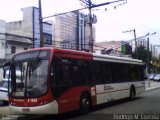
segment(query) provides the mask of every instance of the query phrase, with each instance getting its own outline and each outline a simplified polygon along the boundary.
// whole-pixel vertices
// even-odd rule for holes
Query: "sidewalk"
[[[150,88],[148,85],[148,81],[146,79],[145,83],[146,87],[146,91],[158,88],[160,88],[160,81],[156,81],[150,80]]]

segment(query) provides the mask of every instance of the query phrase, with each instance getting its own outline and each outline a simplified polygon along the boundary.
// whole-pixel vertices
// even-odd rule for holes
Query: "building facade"
[[[85,20],[85,16],[84,14],[79,12],[80,11],[75,11],[61,15],[55,17],[54,31],[53,38],[53,45],[57,47],[72,49],[79,50],[88,50],[89,48],[90,33],[90,29],[89,25]],[[92,30],[93,36],[93,41],[95,41],[95,29],[94,25]]]
[[[5,46],[5,30],[6,32],[5,27],[5,21],[1,20],[0,21],[0,66],[2,66],[2,65],[5,60],[5,53],[6,51]],[[0,73],[0,75],[1,75],[1,74]]]
[[[39,20],[38,8],[34,7],[28,7],[22,9],[23,15],[23,19],[19,21],[7,22],[1,20],[0,23],[0,40],[1,38],[0,44],[0,48],[2,52],[0,54],[0,59],[2,59],[6,60],[10,59],[12,53],[19,52],[29,48],[40,47],[40,43]],[[43,34],[44,46],[51,46],[52,44],[52,24],[45,22],[43,22]]]
[[[27,19],[29,17],[27,17],[28,15],[32,15],[28,21],[29,23],[30,21],[32,28],[31,26],[31,30],[33,41],[33,48],[37,48],[40,47],[40,24],[41,24],[39,20],[39,9],[35,7],[28,7],[30,8],[26,8],[22,9],[24,14],[26,15]],[[42,22],[43,28],[43,42],[44,46],[51,46],[52,44],[52,24],[51,24],[47,22]]]

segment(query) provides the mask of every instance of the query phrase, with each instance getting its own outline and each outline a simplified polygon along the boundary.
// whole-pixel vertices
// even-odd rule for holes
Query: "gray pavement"
[[[145,81],[146,91],[158,88],[160,88],[160,81],[156,81],[150,80],[150,82],[147,80]],[[150,83],[150,84],[149,85],[149,83]]]

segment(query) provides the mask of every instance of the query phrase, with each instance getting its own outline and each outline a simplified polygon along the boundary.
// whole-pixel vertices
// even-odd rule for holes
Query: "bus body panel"
[[[126,97],[129,97],[129,87],[128,83],[122,84],[123,83],[120,83],[116,84],[110,84],[98,85],[96,86],[97,94],[97,104],[99,104],[103,103],[108,102],[119,99]]]
[[[130,97],[130,91],[131,85],[134,85],[136,90],[136,94],[138,95],[143,92],[145,91],[145,89],[144,82],[140,82],[142,81],[138,82],[138,84],[133,82],[134,83],[127,82],[129,83],[124,83],[110,84],[96,85],[97,100],[97,104],[101,104],[106,102],[110,102],[111,101],[120,99],[128,97]]]
[[[136,94],[138,95],[144,92],[145,90],[145,81],[141,81],[137,83],[135,83],[136,89]]]
[[[81,94],[85,91],[89,93],[90,93],[90,87],[85,86],[83,87],[74,87],[68,90],[63,94],[59,97],[57,99],[59,111],[59,113],[70,112],[68,111],[78,110],[79,108],[79,102]]]
[[[90,88],[92,87],[88,86],[83,86],[85,87],[74,87],[69,90],[68,90],[63,94],[60,96],[55,100],[49,103],[45,104],[41,104],[40,100],[41,101],[43,101],[42,98],[44,97],[40,98],[22,99],[10,99],[10,106],[11,110],[15,112],[15,113],[32,114],[52,114],[63,113],[71,111],[78,110],[79,108],[79,102],[81,94],[85,92],[92,93],[91,100],[92,98],[92,105],[96,105],[96,98],[95,89],[93,86],[91,90]],[[18,106],[23,106],[21,107],[16,107]],[[50,98],[49,95],[48,98]],[[39,102],[34,102],[37,101]],[[51,108],[53,107],[54,109]],[[26,106],[28,107],[25,107]],[[40,107],[37,107],[38,106]]]

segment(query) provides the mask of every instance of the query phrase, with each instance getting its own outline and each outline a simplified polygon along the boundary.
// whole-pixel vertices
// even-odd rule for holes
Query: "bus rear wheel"
[[[80,112],[83,114],[85,114],[89,112],[90,111],[91,103],[90,96],[89,95],[85,93],[84,95],[83,93],[80,99]]]
[[[136,92],[135,87],[132,86],[130,89],[130,98],[131,100],[135,99],[136,95]]]

